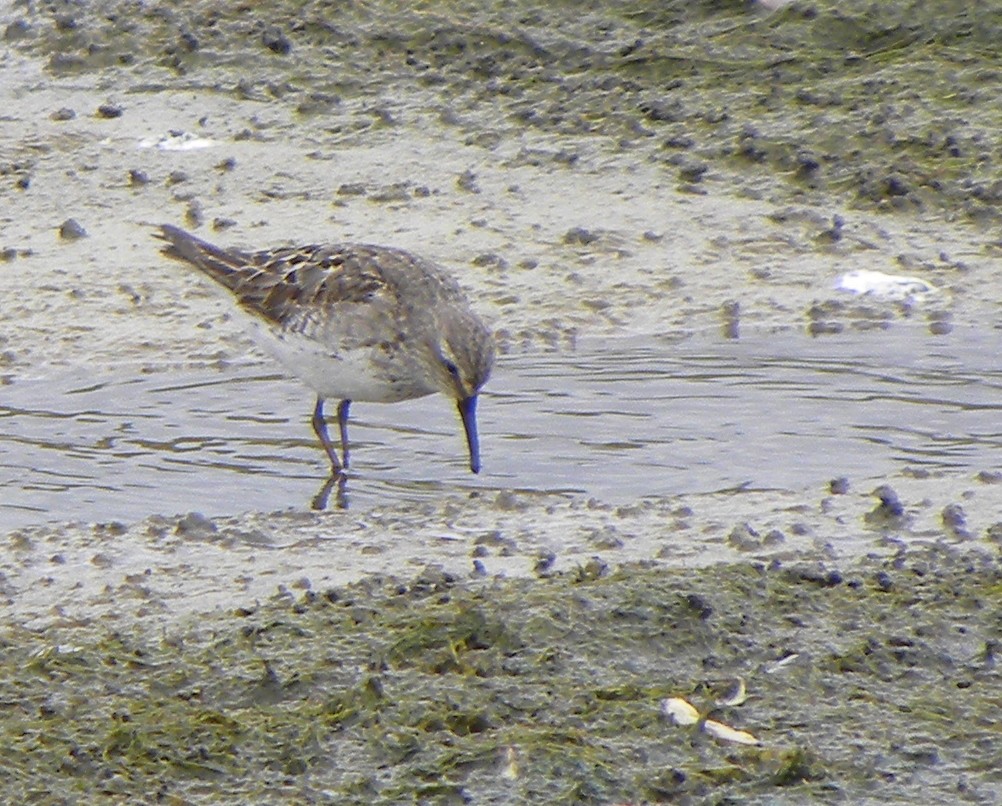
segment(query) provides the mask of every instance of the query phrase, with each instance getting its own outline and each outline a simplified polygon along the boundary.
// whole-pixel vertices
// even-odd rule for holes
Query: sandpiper
[[[256,340],[318,395],[311,423],[331,463],[333,476],[342,476],[350,461],[347,425],[351,401],[398,402],[440,392],[456,401],[467,439],[471,471],[481,470],[476,417],[477,396],[490,374],[494,359],[494,341],[491,332],[474,312],[457,282],[439,266],[399,248],[351,243],[289,247],[252,251],[219,248],[173,225],[162,225],[156,236],[169,244],[162,249],[164,255],[192,264],[228,290]],[[329,436],[323,410],[326,399],[336,399],[342,457]]]

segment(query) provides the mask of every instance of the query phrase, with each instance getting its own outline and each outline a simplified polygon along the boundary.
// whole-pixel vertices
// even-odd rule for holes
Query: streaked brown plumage
[[[314,245],[253,251],[220,248],[173,226],[164,224],[157,236],[169,244],[162,250],[165,255],[192,264],[228,290],[258,341],[318,394],[312,422],[331,462],[333,472],[339,475],[348,464],[347,419],[351,401],[396,402],[439,392],[455,399],[465,428],[472,471],[479,472],[480,464],[475,412],[478,393],[490,375],[494,359],[493,335],[473,311],[458,282],[436,265],[401,249],[363,244]],[[339,400],[338,413],[343,459],[339,459],[326,428],[322,407],[326,398]]]

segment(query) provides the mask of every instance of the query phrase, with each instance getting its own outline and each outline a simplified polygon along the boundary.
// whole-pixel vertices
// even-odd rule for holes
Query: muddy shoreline
[[[918,340],[976,331],[989,346],[996,335],[1002,264],[998,209],[1002,10],[983,1],[950,15],[923,3],[867,4],[799,1],[773,14],[747,3],[623,4],[275,4],[263,15],[216,3],[14,4],[1,12],[0,141],[0,391],[84,371],[98,378],[216,372],[248,359],[249,342],[208,287],[159,259],[150,226],[168,220],[230,245],[360,239],[410,248],[450,267],[495,327],[506,362],[547,351],[569,355],[581,339],[652,338],[663,344],[798,332],[823,340],[864,333],[878,352],[888,331],[908,326]],[[902,461],[895,472],[796,488],[653,497],[616,505],[584,495],[505,489],[487,494],[441,483],[425,503],[390,497],[373,507],[315,512],[303,500],[275,513],[238,500],[223,512],[192,512],[176,497],[137,521],[45,523],[43,483],[38,523],[4,533],[0,562],[2,734],[11,756],[0,783],[7,799],[37,802],[334,803],[1001,802],[996,734],[1002,525],[1001,460],[984,434],[976,453],[954,472]],[[759,738],[761,746],[730,745],[666,722],[660,704],[674,695]],[[839,276],[862,269],[920,278],[936,291],[920,297],[857,296],[834,288]],[[4,406],[3,487],[19,484],[24,410]],[[72,454],[73,441],[42,401],[53,422],[42,449]],[[722,706],[719,688],[744,680],[747,702]]]

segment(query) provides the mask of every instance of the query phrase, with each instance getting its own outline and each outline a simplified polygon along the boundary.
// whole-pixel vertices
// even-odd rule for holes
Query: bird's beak
[[[477,395],[475,394],[469,397],[459,400],[457,406],[465,431],[469,449],[470,459],[470,468],[473,473],[479,473],[481,465],[480,460],[479,442],[477,430],[476,415]]]

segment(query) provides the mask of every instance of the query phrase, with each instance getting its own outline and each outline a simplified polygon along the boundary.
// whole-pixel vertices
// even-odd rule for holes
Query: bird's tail
[[[251,260],[250,256],[236,250],[225,250],[199,238],[180,228],[169,224],[163,224],[154,236],[166,242],[161,252],[168,257],[190,263],[223,285],[232,289],[238,285]]]

